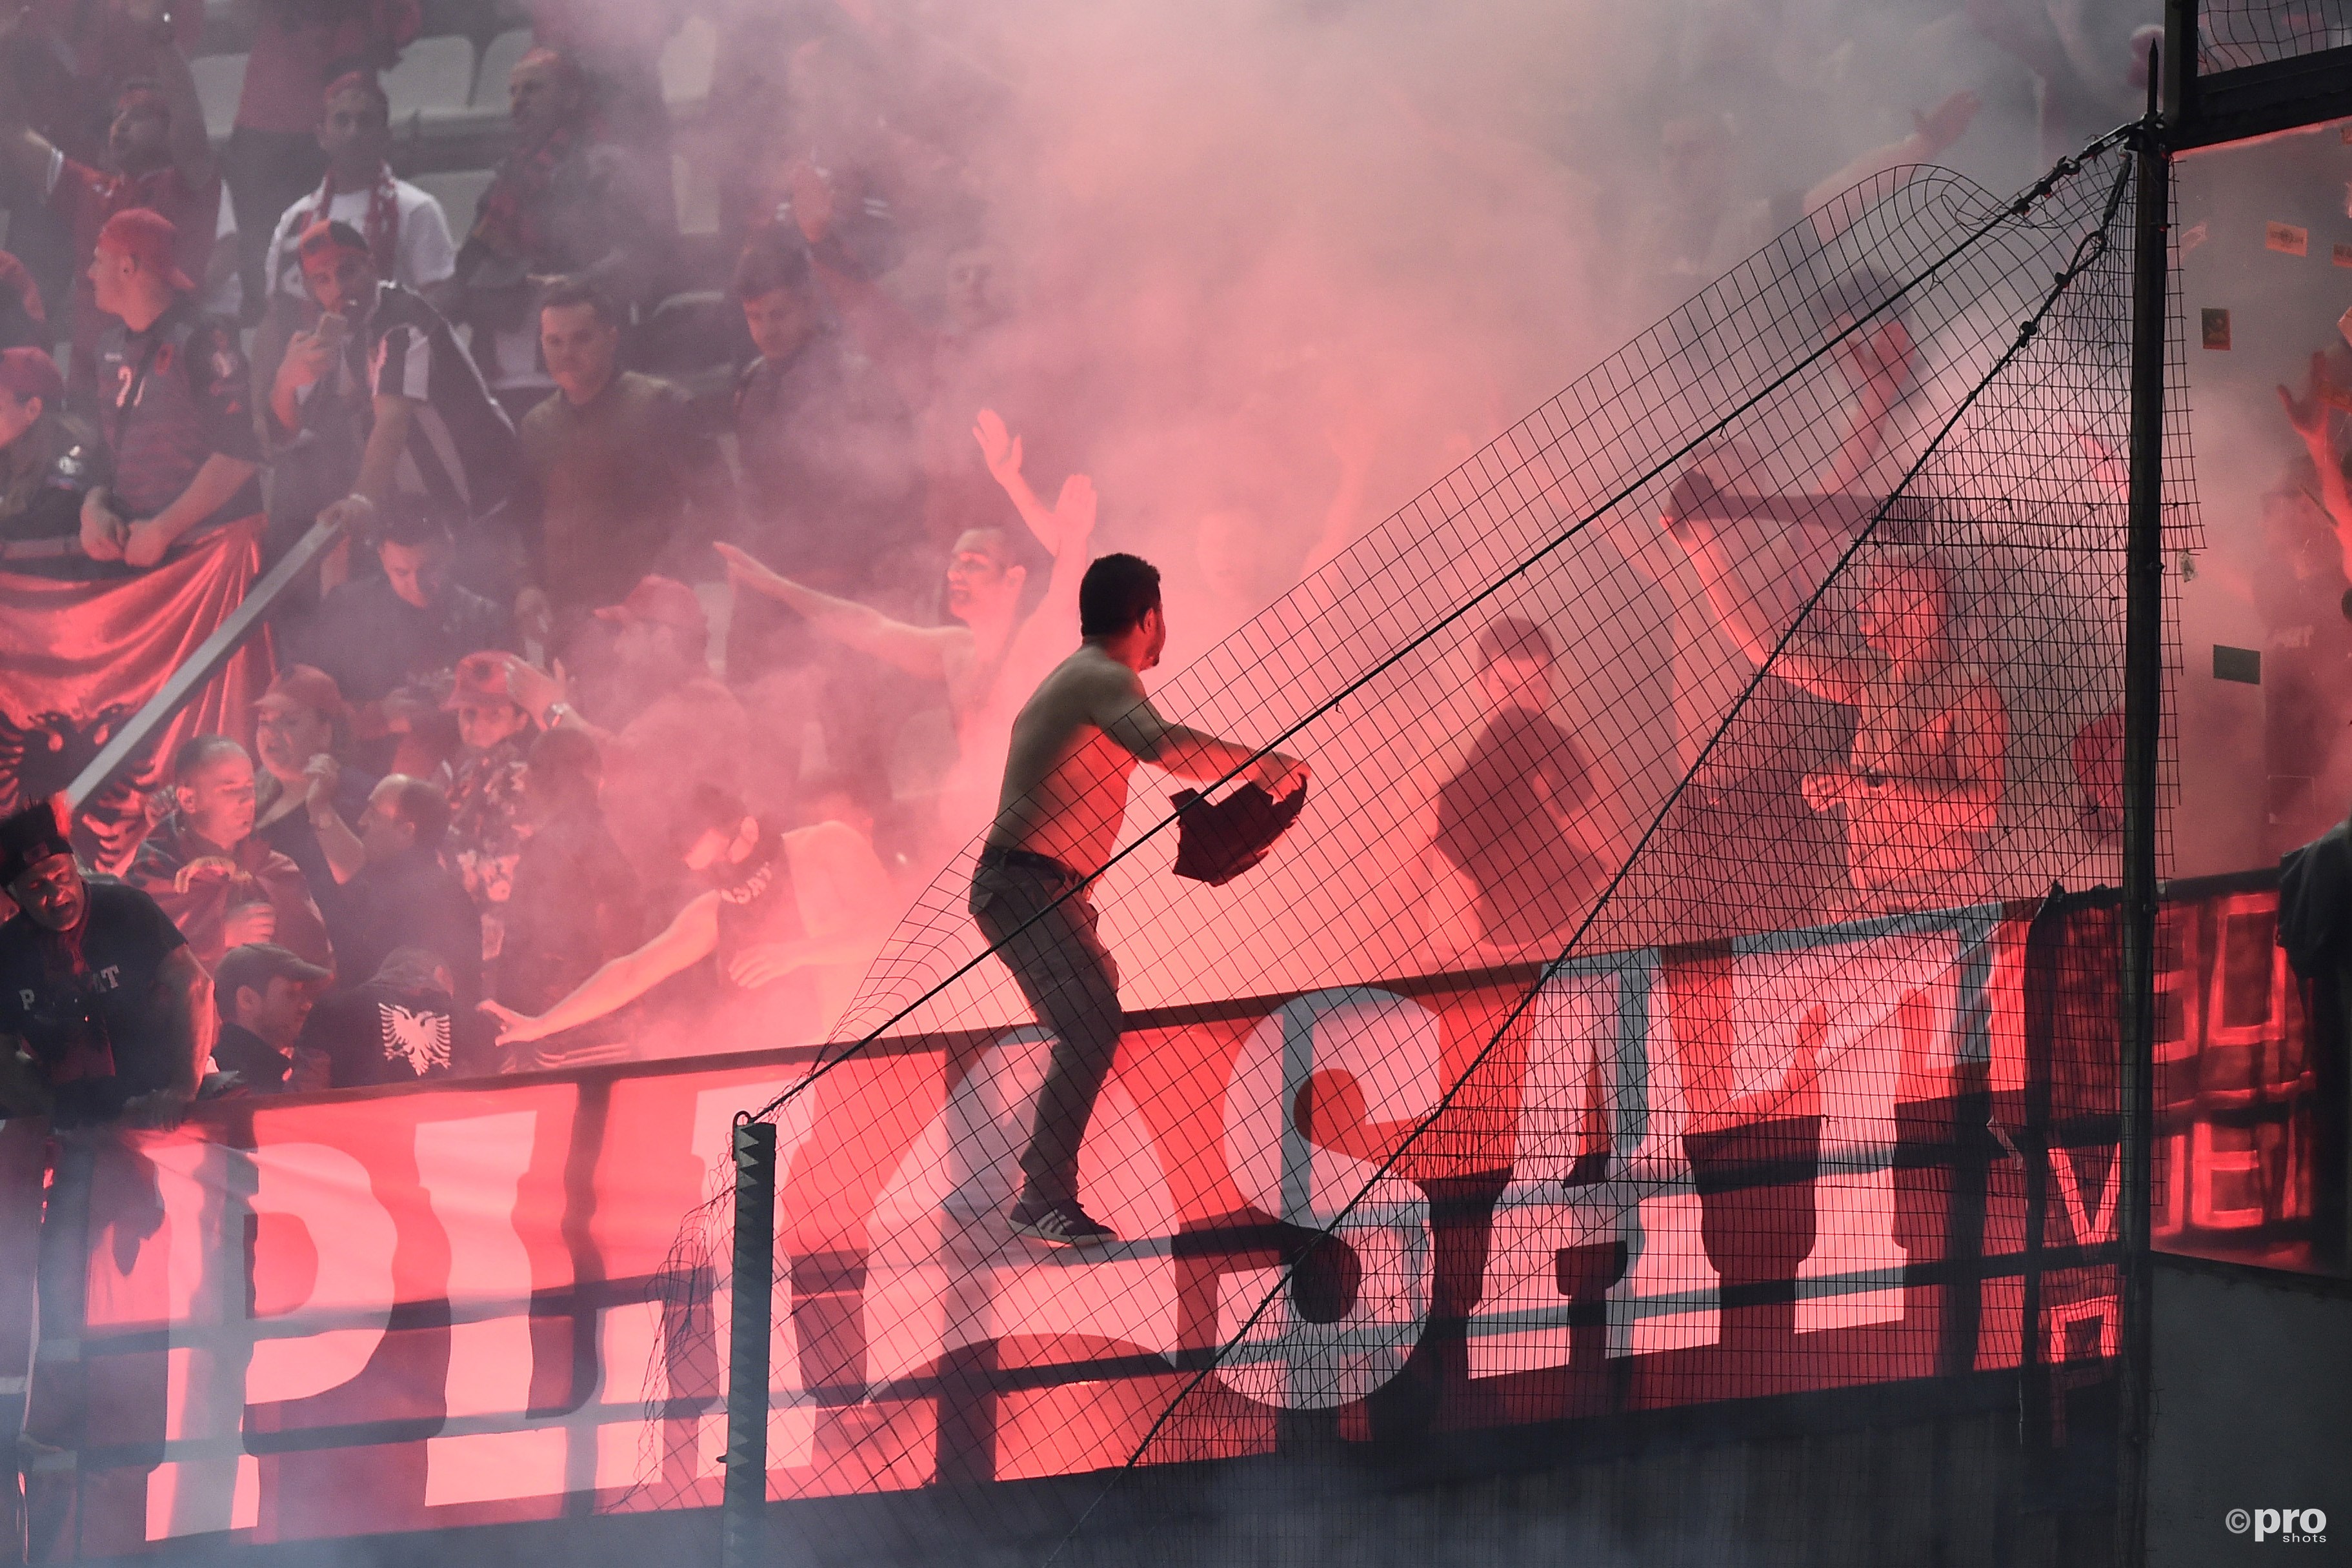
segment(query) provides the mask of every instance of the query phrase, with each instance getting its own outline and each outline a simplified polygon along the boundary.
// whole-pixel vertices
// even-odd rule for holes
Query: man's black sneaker
[[[1013,1234],[1057,1246],[1079,1247],[1115,1245],[1119,1239],[1115,1231],[1087,1215],[1076,1201],[1047,1203],[1024,1198],[1014,1205],[1008,1216]]]

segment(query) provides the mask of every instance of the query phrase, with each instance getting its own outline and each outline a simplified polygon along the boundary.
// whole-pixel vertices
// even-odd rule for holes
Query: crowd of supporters
[[[221,528],[253,529],[271,562],[327,524],[321,563],[268,612],[277,677],[243,722],[184,741],[169,759],[127,880],[161,908],[215,989],[216,1067],[263,1091],[576,1062],[635,1051],[810,1039],[839,1010],[903,898],[902,876],[977,826],[991,759],[961,757],[957,737],[1076,637],[1009,658],[1038,585],[1082,568],[1093,509],[1082,480],[1055,514],[1030,496],[1009,434],[928,405],[923,381],[939,347],[886,364],[882,344],[922,337],[877,285],[906,251],[875,143],[827,134],[876,110],[810,85],[876,47],[854,18],[793,5],[724,8],[711,96],[721,235],[680,238],[671,127],[655,63],[688,11],[533,0],[508,20],[532,30],[506,69],[499,157],[470,214],[395,174],[390,68],[431,21],[416,0],[260,0],[231,131],[210,138],[191,58],[206,19],[142,0],[32,6],[1,26],[0,158],[10,252],[1,252],[1,543],[10,569],[67,576],[142,572]],[[737,612],[729,572],[754,581]]]
[[[224,528],[251,528],[268,560],[319,548],[318,565],[268,612],[275,680],[247,713],[178,746],[127,879],[160,906],[215,987],[217,1065],[256,1089],[336,1086],[814,1037],[839,1011],[908,891],[987,820],[1019,703],[1076,640],[1076,589],[1096,542],[1084,399],[1056,395],[1004,296],[964,148],[1003,107],[1003,84],[881,8],[834,0],[496,0],[500,47],[483,49],[469,102],[506,104],[478,129],[496,163],[468,212],[394,171],[408,155],[385,73],[437,35],[435,0],[256,0],[235,14],[247,49],[231,123],[210,133],[193,57],[224,13],[146,0],[43,0],[0,26],[0,559],[5,571],[131,574]],[[1730,121],[1713,112],[1667,121],[1640,285],[1669,304],[1819,194],[1742,206],[1725,181]],[[1341,547],[1358,526],[1378,429],[1349,427],[1322,536],[1279,583],[1250,565],[1266,550],[1240,513],[1202,515],[1194,549],[1228,626]],[[1941,153],[1977,112],[1959,91],[1820,187]],[[657,62],[693,28],[709,42],[707,104],[695,129],[674,124]],[[716,191],[710,230],[681,232],[681,175]],[[1024,437],[1054,447],[1048,502],[1026,472]]]

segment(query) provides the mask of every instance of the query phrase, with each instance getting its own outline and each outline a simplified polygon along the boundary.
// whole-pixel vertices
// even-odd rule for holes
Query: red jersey
[[[111,318],[99,311],[87,270],[102,225],[117,212],[142,207],[157,211],[178,229],[177,261],[188,277],[201,283],[206,273],[218,217],[220,186],[217,175],[193,189],[175,164],[138,175],[110,174],[69,158],[58,157],[47,200],[49,207],[68,226],[73,237],[76,271],[72,298],[69,379],[77,406],[89,406],[97,342]]]

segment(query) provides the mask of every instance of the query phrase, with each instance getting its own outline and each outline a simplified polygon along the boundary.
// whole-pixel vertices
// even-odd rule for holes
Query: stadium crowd
[[[139,573],[217,529],[251,526],[273,560],[330,524],[320,570],[269,612],[276,675],[238,733],[195,735],[172,755],[128,880],[167,916],[173,940],[116,895],[50,888],[55,829],[37,810],[13,824],[4,865],[62,920],[111,921],[151,972],[184,943],[213,998],[183,1026],[250,1089],[337,1087],[815,1037],[840,1011],[908,891],[992,811],[1013,712],[1076,639],[1076,589],[1096,542],[1083,409],[1036,429],[1072,401],[1026,346],[958,153],[964,133],[1000,107],[1002,83],[875,5],[827,0],[505,0],[467,94],[495,163],[467,213],[394,171],[407,153],[389,82],[407,52],[446,41],[433,0],[252,0],[233,113],[209,136],[200,46],[219,17],[152,0],[40,0],[0,26],[0,190],[11,215],[0,270],[0,541],[9,572]],[[1940,154],[1977,112],[1966,91],[1916,117],[1915,133],[1749,212],[1728,181],[1729,122],[1717,111],[1664,120],[1639,310],[1668,303],[1852,178]],[[1240,616],[1287,585],[1252,569],[1250,530],[1211,511],[1193,547]],[[1307,571],[1359,529],[1372,431],[1334,443],[1344,470]],[[688,35],[703,39],[707,99],[695,136],[672,122],[662,66]],[[1058,483],[1033,489],[1024,440],[1053,444]],[[713,195],[708,230],[683,231],[684,180]],[[1539,634],[1506,628],[1486,662],[1529,659]],[[1702,63],[1682,99],[1715,102]]]

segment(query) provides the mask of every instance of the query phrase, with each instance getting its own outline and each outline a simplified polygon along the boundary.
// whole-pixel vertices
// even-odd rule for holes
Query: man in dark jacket
[[[299,868],[255,832],[257,794],[253,764],[238,742],[226,736],[205,734],[183,742],[171,760],[173,813],[145,838],[131,868],[130,881],[152,897],[185,936],[198,961],[209,970],[231,948],[250,942],[273,942],[323,967],[332,964],[328,931]]]
[[[604,963],[635,949],[644,937],[645,907],[636,876],[608,827],[597,799],[603,773],[598,748],[587,734],[576,729],[559,729],[541,734],[532,745],[525,775],[526,804],[537,826],[520,852],[505,912],[505,942],[498,963],[496,1000],[520,1012],[536,1015],[572,992]],[[557,1066],[573,1047],[603,1044],[603,1035],[592,1026],[529,1048],[530,1066]]]
[[[275,1094],[291,1088],[322,1086],[290,1082],[296,1043],[311,1011],[319,988],[332,978],[331,973],[275,944],[253,943],[232,949],[222,958],[215,974],[214,993],[220,1027],[211,1053],[216,1068],[237,1074],[244,1086],[256,1093]]]
[[[478,1075],[496,1070],[488,1024],[471,1011],[456,1005],[450,965],[433,952],[415,948],[394,949],[368,983],[324,998],[311,1012],[300,1041],[301,1053],[323,1059],[329,1089],[402,1085],[429,1079]]]
[[[382,780],[372,794],[361,830],[369,862],[347,887],[338,946],[341,975],[373,977],[396,948],[420,948],[442,957],[451,972],[455,994],[468,1009],[481,998],[481,931],[478,913],[457,875],[445,865],[441,855],[450,816],[446,797],[424,781],[396,773]]]

